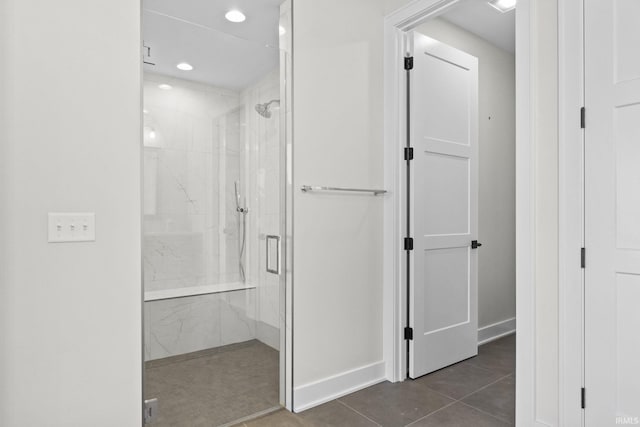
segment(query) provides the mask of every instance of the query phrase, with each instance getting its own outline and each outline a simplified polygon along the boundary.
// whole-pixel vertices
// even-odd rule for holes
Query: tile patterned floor
[[[247,427],[381,426],[390,427],[418,426],[429,427],[498,427],[515,425],[515,335],[511,335],[480,347],[478,356],[420,378],[399,383],[381,383],[301,413],[293,414],[283,410],[239,425]]]
[[[150,425],[154,427],[211,427],[233,422],[247,416],[279,406],[279,359],[277,351],[256,340],[148,362],[145,367],[145,398],[159,398],[159,419]]]

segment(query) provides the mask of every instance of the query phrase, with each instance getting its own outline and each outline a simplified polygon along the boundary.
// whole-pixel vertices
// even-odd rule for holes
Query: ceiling
[[[515,10],[504,13],[500,12],[488,4],[487,0],[462,0],[440,17],[475,34],[496,46],[515,55]]]
[[[254,83],[276,67],[279,61],[278,38],[279,7],[281,0],[143,0],[143,36],[145,44],[151,47],[151,60],[155,65],[144,64],[145,71],[186,79],[233,90],[241,90]],[[231,23],[223,17],[229,9],[238,9],[246,15],[246,20],[241,23]],[[191,71],[180,71],[175,66],[181,62],[187,62],[195,68]]]

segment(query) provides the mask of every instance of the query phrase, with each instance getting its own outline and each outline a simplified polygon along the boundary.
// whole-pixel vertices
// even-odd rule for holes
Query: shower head
[[[270,118],[272,114],[271,109],[271,104],[276,103],[279,105],[280,101],[281,100],[275,99],[272,100],[266,103],[256,105],[255,108],[259,115],[265,118]]]
[[[265,118],[270,118],[271,116],[271,112],[267,104],[256,104],[255,109],[259,115]]]

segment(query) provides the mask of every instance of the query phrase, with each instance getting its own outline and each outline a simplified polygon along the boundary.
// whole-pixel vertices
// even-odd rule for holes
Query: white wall
[[[0,287],[0,425],[7,427],[64,426],[139,426],[141,422],[141,339],[140,160],[140,3],[123,0],[104,2],[80,0],[57,2],[38,0],[1,0],[0,5],[0,115],[2,122],[0,129]],[[90,211],[96,213],[97,239],[95,243],[48,244],[46,227],[48,211]]]
[[[383,0],[383,8],[384,14],[385,16],[393,12],[398,9],[403,7],[408,4],[412,2],[412,0]]]
[[[441,19],[433,19],[417,27],[415,30],[477,57],[479,62],[479,195],[478,200],[479,240],[483,245],[478,254],[478,324],[480,328],[515,318],[515,58],[512,54],[461,28]]]
[[[367,0],[296,0],[293,5],[294,39],[293,71],[294,121],[294,246],[294,370],[295,404],[298,408],[314,399],[309,390],[322,389],[324,394],[381,378],[383,373],[379,368],[382,357],[382,198],[363,195],[305,194],[299,190],[301,185],[376,188],[383,186],[383,130],[382,126],[383,76],[382,2]],[[333,388],[322,382],[332,376],[363,369],[369,373],[362,380],[346,381],[344,386]]]
[[[558,98],[558,59],[557,0],[549,0],[542,2],[531,2],[533,7],[532,24],[535,29],[532,35],[532,74],[533,84],[537,89],[533,95],[535,100],[532,106],[533,117],[535,156],[534,185],[535,215],[534,219],[535,241],[534,266],[535,288],[534,344],[535,348],[535,415],[536,420],[550,426],[557,426],[559,422],[559,379],[558,330],[559,326],[558,305],[559,280],[558,275]]]

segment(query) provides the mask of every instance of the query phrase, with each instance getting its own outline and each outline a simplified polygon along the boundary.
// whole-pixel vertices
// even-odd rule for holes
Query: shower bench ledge
[[[209,285],[195,286],[149,291],[144,291],[144,301],[147,302],[171,299],[203,295],[226,292],[253,289],[257,287],[250,284],[239,282],[232,282],[234,283],[215,284]]]

